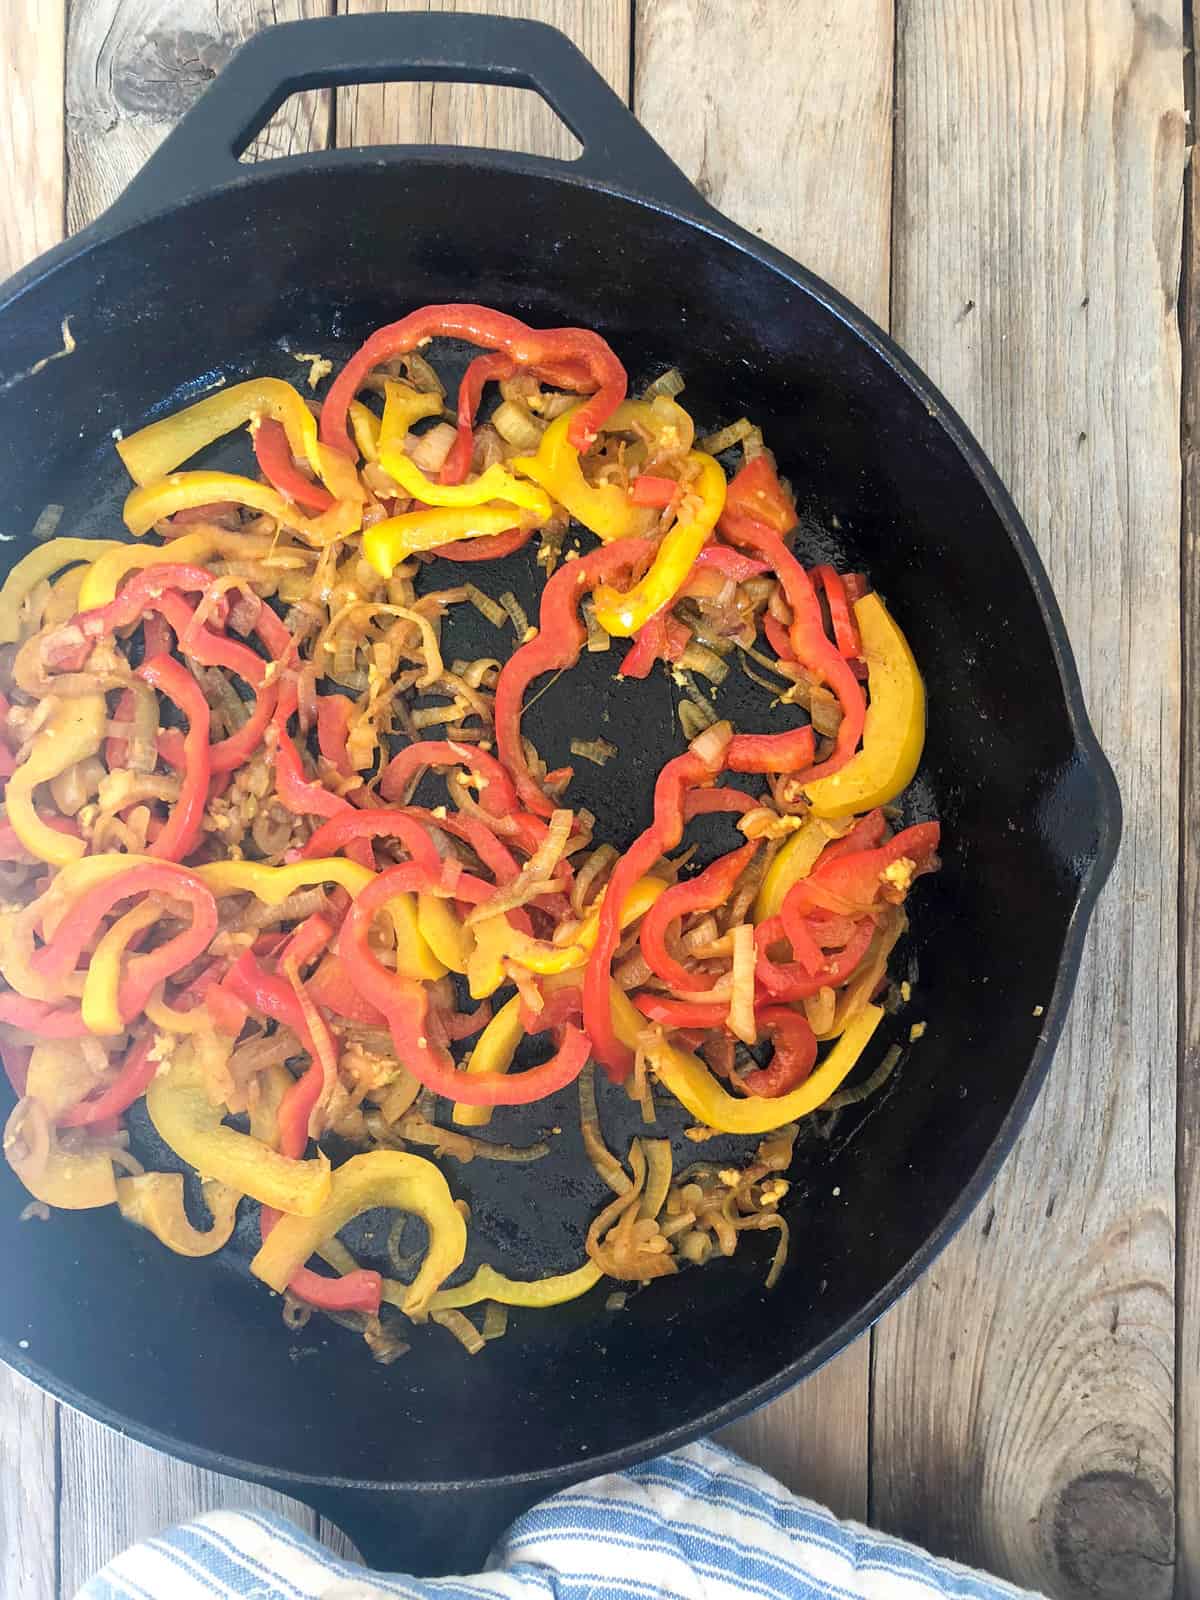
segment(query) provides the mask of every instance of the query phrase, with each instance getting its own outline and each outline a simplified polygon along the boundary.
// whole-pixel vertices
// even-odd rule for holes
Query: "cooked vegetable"
[[[359,1331],[377,1361],[402,1354],[399,1314],[440,1323],[474,1354],[507,1330],[507,1307],[548,1308],[579,1297],[606,1276],[633,1285],[724,1259],[748,1232],[773,1233],[768,1287],[784,1268],[789,1228],[781,1212],[798,1119],[877,1091],[897,1057],[865,1061],[913,883],[937,867],[938,824],[894,828],[890,806],[914,774],[924,735],[924,688],[906,641],[863,575],[802,563],[793,501],[750,418],[697,441],[675,368],[628,401],[624,368],[604,340],[586,329],[538,330],[482,306],[428,306],[375,333],[335,377],[319,410],[274,377],[235,383],[119,441],[133,483],[124,516],[138,543],[58,537],[59,506],[38,518],[38,544],[0,588],[0,642],[8,647],[0,704],[1,853],[8,887],[0,916],[0,1055],[16,1098],[3,1150],[38,1208],[112,1205],[182,1256],[224,1249],[241,1206],[262,1239],[252,1270],[283,1299],[289,1327],[321,1309]],[[554,681],[626,637],[612,680],[646,680],[662,662],[690,748],[660,755],[650,824],[628,844],[570,798],[571,767],[546,771],[524,714]],[[453,1199],[448,1179],[468,1162],[536,1163],[557,1146],[567,1115],[549,1099],[578,1081],[585,1263],[540,1279],[519,1258],[446,1289],[465,1258],[468,1224],[486,1235],[496,1222]],[[690,1135],[768,1135],[725,1165],[687,1164],[656,1127],[627,1131],[630,1100],[650,1125],[670,1093],[698,1120]],[[657,747],[641,727],[596,726],[578,705],[564,734],[572,755],[623,779],[622,759]],[[516,563],[483,588],[438,565],[511,557],[540,529],[544,582],[533,627]],[[763,732],[737,732],[713,705],[737,651],[748,679],[766,686]],[[143,1170],[136,1151],[141,1102],[160,1140],[199,1177],[211,1224],[188,1214],[182,1173]],[[246,428],[257,477],[198,469],[192,457],[223,434]],[[432,340],[474,343],[450,422]],[[453,629],[473,609],[497,630],[484,657],[470,661]],[[518,1139],[480,1132],[505,1105],[535,1105],[535,1128]],[[338,1230],[379,1206],[393,1220],[342,1243]],[[694,862],[693,821],[728,841]],[[730,479],[713,453],[738,447],[745,463]],[[424,1219],[428,1245],[400,1236],[409,1216]],[[581,554],[571,517],[602,541]]]

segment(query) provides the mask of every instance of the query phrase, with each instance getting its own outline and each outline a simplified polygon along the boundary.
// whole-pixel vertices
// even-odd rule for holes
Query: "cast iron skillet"
[[[763,1295],[764,1239],[714,1269],[666,1280],[609,1313],[604,1289],[552,1315],[515,1314],[511,1334],[471,1362],[438,1329],[416,1335],[411,1356],[383,1370],[350,1334],[323,1322],[293,1337],[235,1250],[204,1263],[180,1260],[107,1213],[57,1214],[48,1225],[18,1225],[24,1191],[0,1170],[0,1356],[63,1400],[147,1443],[203,1465],[291,1490],[345,1524],[371,1556],[416,1568],[466,1570],[511,1513],[564,1483],[684,1443],[775,1397],[858,1336],[935,1258],[996,1172],[1038,1092],[1068,1006],[1088,914],[1118,846],[1120,804],[1111,772],[1088,725],[1062,620],[1029,535],[987,460],[946,402],[883,333],[818,279],[713,213],[564,37],[538,24],[471,16],[380,15],[279,26],[248,43],[105,218],[10,282],[0,305],[0,453],[12,558],[46,502],[66,502],[65,531],[117,532],[123,478],[110,440],[226,376],[299,373],[290,350],[346,355],[369,329],[427,301],[478,300],[542,324],[598,327],[641,379],[673,363],[686,370],[689,408],[709,426],[744,413],[759,420],[800,498],[800,553],[869,571],[904,624],[929,684],[929,740],[912,814],[940,813],[946,842],[944,870],[918,888],[907,958],[918,998],[891,1036],[921,1017],[930,1025],[885,1099],[801,1146],[787,1212],[796,1235],[789,1267],[772,1296]],[[459,149],[334,150],[245,168],[234,159],[288,93],[343,83],[411,79],[502,83],[539,90],[585,147],[577,163]],[[583,1225],[601,1196],[578,1147],[572,1097],[503,1126],[519,1139],[552,1119],[566,1130],[544,1167],[484,1171],[478,1161],[452,1178],[476,1210],[476,1250],[517,1271],[562,1270],[581,1259]],[[666,680],[616,692],[613,655],[589,658],[540,702],[530,726],[553,763],[574,733],[608,731],[623,755],[576,790],[619,844],[647,819],[653,772],[679,744]],[[520,555],[486,581],[535,596],[532,559]],[[77,351],[21,377],[58,343],[68,314]]]

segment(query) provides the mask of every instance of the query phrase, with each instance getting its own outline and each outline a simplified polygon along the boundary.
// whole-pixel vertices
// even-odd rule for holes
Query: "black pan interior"
[[[292,350],[344,356],[369,329],[429,300],[478,300],[540,323],[598,327],[640,378],[677,363],[687,375],[685,402],[705,426],[746,414],[761,422],[802,507],[801,553],[868,570],[905,626],[929,684],[929,740],[912,814],[942,816],[946,866],[917,893],[907,957],[918,980],[914,1004],[888,1031],[904,1041],[915,1019],[929,1024],[885,1098],[844,1118],[831,1139],[804,1137],[787,1208],[794,1244],[783,1282],[764,1295],[765,1237],[721,1265],[657,1284],[616,1313],[605,1309],[605,1288],[555,1314],[514,1313],[510,1335],[470,1361],[439,1330],[416,1334],[412,1355],[384,1370],[351,1335],[320,1321],[293,1335],[240,1261],[183,1262],[105,1213],[18,1224],[24,1191],[0,1169],[0,1349],[58,1390],[141,1435],[237,1470],[416,1483],[583,1469],[609,1452],[648,1448],[812,1368],[877,1312],[913,1262],[927,1254],[1019,1102],[1049,1012],[1082,876],[1096,851],[1095,778],[1079,753],[1048,628],[995,504],[932,406],[809,289],[734,244],[650,207],[564,181],[431,160],[397,167],[367,160],[350,169],[282,173],[189,205],[63,263],[0,312],[0,456],[6,491],[0,526],[12,557],[47,501],[67,505],[62,531],[117,535],[124,479],[110,439],[225,378],[265,372],[296,378]],[[551,761],[565,760],[570,736],[606,733],[622,753],[604,772],[580,762],[576,797],[600,814],[602,833],[623,845],[648,818],[653,773],[681,745],[668,682],[615,686],[613,654],[588,657],[540,699],[528,725]],[[529,1168],[462,1168],[453,1185],[475,1208],[476,1253],[516,1272],[564,1270],[581,1260],[583,1227],[602,1194],[581,1156],[572,1097],[493,1121],[496,1135],[521,1140],[547,1125],[563,1127],[550,1162]],[[494,594],[509,586],[532,605],[537,587],[529,554],[472,575]],[[77,351],[21,381],[14,377],[54,350],[68,313]],[[605,1112],[633,1130],[622,1096],[608,1095]],[[482,621],[465,652],[489,649]]]

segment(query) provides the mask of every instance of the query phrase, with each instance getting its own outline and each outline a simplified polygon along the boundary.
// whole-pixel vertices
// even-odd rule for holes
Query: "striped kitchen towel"
[[[233,1510],[214,1511],[145,1541],[118,1556],[79,1592],[78,1600],[392,1600],[619,1600],[906,1600],[1035,1600],[1032,1594],[835,1517],[814,1503],[792,1496],[773,1479],[710,1441],[702,1441],[665,1457],[561,1491],[518,1519],[497,1547],[484,1573],[462,1578],[422,1579],[372,1572],[338,1559],[283,1518]]]

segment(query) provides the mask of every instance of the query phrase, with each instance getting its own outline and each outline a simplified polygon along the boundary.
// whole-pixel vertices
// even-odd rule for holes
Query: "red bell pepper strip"
[[[631,497],[634,504],[646,507],[665,508],[671,505],[677,495],[681,493],[681,484],[676,480],[668,477],[643,474],[634,479],[631,488]]]
[[[688,822],[697,816],[718,813],[739,813],[743,815],[759,808],[761,803],[753,797],[737,789],[716,787],[709,789],[698,789],[689,791],[684,800],[684,819]]]
[[[301,758],[287,727],[288,719],[297,712],[298,694],[294,678],[289,677],[281,684],[272,722],[276,738],[274,755],[275,791],[280,803],[293,814],[334,818],[347,814],[358,815],[347,800],[326,790],[322,784],[310,780],[305,776]]]
[[[626,653],[619,669],[621,677],[639,679],[646,678],[657,660],[678,661],[691,641],[691,631],[668,612],[660,612],[635,633],[631,647]]]
[[[794,663],[794,656],[790,636],[786,627],[782,622],[768,611],[763,615],[763,629],[769,644],[781,660]]]
[[[727,579],[740,583],[756,576],[761,576],[770,570],[767,562],[749,557],[725,545],[710,542],[699,553],[695,565],[700,568],[711,568]]]
[[[46,665],[54,670],[81,671],[94,643],[119,629],[133,627],[150,611],[166,612],[172,601],[179,602],[190,620],[194,613],[181,600],[178,590],[203,593],[214,581],[205,569],[180,563],[151,566],[140,571],[124,583],[114,600],[103,606],[78,614],[46,636],[42,652]]]
[[[813,728],[808,725],[783,733],[766,735],[754,734],[735,735],[731,740],[726,753],[726,764],[729,770],[744,773],[792,773],[808,768],[812,762],[815,748]]]
[[[474,1012],[469,1013],[438,1009],[438,1024],[447,1041],[456,1041],[471,1037],[480,1032],[492,1018],[492,1007],[490,1001],[484,999]]]
[[[547,580],[541,596],[538,634],[514,652],[503,667],[496,684],[494,712],[497,750],[527,810],[548,819],[555,808],[531,774],[520,733],[525,694],[532,681],[542,674],[575,666],[586,639],[586,629],[577,612],[582,593],[599,581],[650,559],[656,549],[652,540],[623,539],[602,547],[575,561],[565,563]]]
[[[145,1003],[158,985],[202,954],[217,931],[217,907],[213,895],[201,879],[187,869],[164,861],[153,865],[136,865],[92,886],[76,899],[49,941],[33,958],[34,965],[49,979],[62,979],[71,973],[108,911],[118,902],[143,893],[159,895],[188,904],[192,914],[192,926],[149,953],[131,956],[119,987],[118,1005],[123,1021],[130,1022],[144,1010]]]
[[[350,907],[339,937],[338,952],[359,994],[386,1016],[399,1059],[429,1089],[465,1104],[524,1104],[555,1092],[576,1079],[589,1052],[587,1037],[570,1023],[564,1026],[556,1055],[540,1066],[515,1074],[484,1072],[476,1074],[460,1072],[444,1047],[433,1036],[428,992],[420,982],[402,978],[381,964],[370,945],[369,936],[374,916],[396,893],[411,890],[417,870],[412,863],[386,870],[362,890]],[[454,889],[461,896],[465,876]]]
[[[295,463],[285,429],[278,421],[272,418],[263,418],[253,433],[253,447],[258,466],[270,484],[286,499],[294,502],[307,512],[320,513],[334,505],[334,497],[327,488],[308,477]]]
[[[790,917],[809,916],[814,912],[830,911],[842,915],[858,916],[867,913],[883,901],[897,905],[903,900],[913,878],[938,869],[936,852],[940,837],[940,823],[934,822],[910,826],[876,849],[862,850],[817,863],[811,874],[790,887],[783,907]],[[913,868],[909,881],[892,881],[885,874],[903,860],[911,861]]]
[[[769,957],[769,947],[785,936],[781,918],[777,916],[766,920],[756,928],[756,984],[775,1000],[789,1002],[811,997],[824,987],[836,988],[847,982],[867,952],[876,929],[870,916],[861,918],[851,939],[842,950],[825,958],[818,973],[811,973],[800,963],[777,963]]]
[[[495,817],[510,817],[520,809],[517,791],[504,767],[496,758],[474,746],[447,741],[423,740],[408,746],[391,760],[381,776],[380,791],[386,799],[395,802],[400,799],[412,778],[424,768],[467,767],[479,781],[479,803],[483,810]]]
[[[860,659],[862,655],[862,645],[857,624],[851,610],[845,584],[841,576],[830,565],[821,565],[813,569],[812,579],[821,583],[824,590],[838,650],[848,660]]]
[[[510,882],[518,876],[520,868],[516,859],[499,837],[479,819],[463,813],[449,813],[441,817],[426,808],[411,806],[404,808],[406,814],[424,822],[427,826],[441,829],[467,843],[481,862],[492,874],[498,885]]]
[[[287,937],[279,952],[278,963],[281,970],[288,961],[300,968],[311,965],[327,948],[333,940],[336,930],[333,923],[322,912],[314,912],[304,919]]]
[[[816,1059],[817,1041],[812,1028],[803,1014],[784,1006],[763,1006],[756,1011],[756,1021],[770,1036],[774,1045],[772,1058],[767,1068],[752,1069],[741,1078],[742,1087],[751,1095],[768,1098],[776,1098],[794,1089],[810,1075]]]
[[[679,1028],[711,1029],[726,1027],[728,1019],[729,1003],[687,1001],[645,990],[632,996],[634,1005],[649,1019],[672,1029]]]
[[[732,522],[752,522],[764,526],[781,536],[786,534],[796,525],[797,517],[794,501],[784,490],[769,456],[762,453],[745,464],[729,483],[724,513]]]
[[[633,1054],[617,1037],[611,1017],[610,990],[612,961],[620,938],[620,914],[632,886],[651,869],[658,859],[679,844],[684,828],[684,798],[689,789],[712,782],[720,768],[720,757],[710,764],[690,750],[666,763],[657,777],[654,798],[654,820],[616,863],[601,904],[595,942],[586,968],[583,987],[585,1027],[595,1055],[614,1081],[624,1081],[633,1067]]]
[[[398,839],[412,859],[435,876],[440,870],[441,862],[435,843],[425,827],[405,809],[383,809],[363,812],[349,807],[323,823],[310,838],[301,853],[302,859],[319,859],[336,854],[352,843],[381,837]]]
[[[304,988],[299,976],[299,963],[284,959],[283,968],[305,1025],[304,1036],[310,1048],[310,1065],[303,1075],[283,1094],[277,1113],[277,1126],[280,1145],[303,1149],[307,1144],[312,1114],[319,1103],[326,1103],[338,1080],[337,1052],[327,1022]]]
[[[500,533],[481,536],[477,538],[456,540],[433,548],[432,555],[459,562],[473,562],[503,558],[523,548],[530,540],[536,530],[533,524],[526,527],[517,526]]]
[[[123,1112],[143,1094],[154,1077],[160,1062],[151,1055],[155,1034],[150,1032],[130,1049],[116,1078],[95,1097],[81,1101],[58,1116],[55,1120],[60,1127],[87,1126]]]
[[[867,707],[861,686],[846,661],[826,635],[820,604],[809,575],[780,537],[795,522],[794,513],[766,456],[758,456],[744,467],[729,485],[726,502],[718,527],[726,539],[740,547],[755,550],[775,570],[793,614],[788,634],[793,658],[837,696],[843,713],[831,756],[807,772],[810,779],[829,775],[841,769],[853,757],[862,735]]]
[[[579,987],[571,986],[557,990],[549,996],[544,996],[542,1010],[533,1011],[522,998],[519,1008],[520,1021],[525,1032],[530,1035],[551,1030],[582,1017],[582,993]]]
[[[485,383],[491,380],[501,380],[511,377],[515,370],[515,361],[503,351],[493,351],[474,358],[467,366],[460,384],[457,403],[457,431],[455,440],[442,466],[439,481],[445,485],[459,485],[466,479],[469,470],[474,446],[474,426]]]
[[[607,343],[594,331],[574,328],[534,329],[512,317],[480,306],[466,304],[428,305],[374,332],[346,364],[329,389],[322,410],[320,429],[322,441],[352,457],[355,452],[347,431],[348,407],[372,369],[438,336],[459,339],[487,349],[504,352],[518,368],[526,368],[554,385],[572,389],[592,388],[593,394],[571,417],[568,438],[580,453],[589,449],[599,429],[625,397],[627,382],[625,370]]]
[[[239,1036],[249,1015],[249,1007],[235,995],[218,982],[210,982],[203,998],[214,1028],[218,1032],[235,1039]]]
[[[886,828],[886,820],[881,809],[877,808],[858,820],[845,835],[830,842],[822,851],[815,866],[822,867],[845,855],[876,848],[881,842]]]
[[[179,796],[161,832],[147,847],[147,854],[169,861],[180,861],[190,855],[200,841],[210,782],[209,705],[193,675],[171,655],[162,655],[143,663],[136,675],[154,689],[166,695],[188,718],[188,730],[183,742],[185,761]]]
[[[340,777],[349,779],[355,777],[355,771],[350,762],[347,746],[349,722],[354,708],[353,703],[346,695],[334,694],[319,697],[317,703],[317,722],[318,744],[321,755]]]
[[[380,1011],[363,1000],[348,977],[344,965],[336,951],[329,951],[307,982],[308,993],[315,1004],[347,1020],[371,1026],[386,1026],[386,1019]]]
[[[651,907],[642,920],[639,937],[643,956],[653,971],[671,988],[688,991],[712,988],[717,980],[717,974],[688,969],[672,955],[667,946],[666,935],[671,924],[692,912],[713,910],[725,904],[757,850],[757,843],[750,842],[714,861],[695,877],[682,880],[668,888]]]
[[[58,1007],[9,992],[0,994],[0,1021],[47,1038],[69,1038],[84,1037],[89,1031],[83,1021],[79,1007]]]

